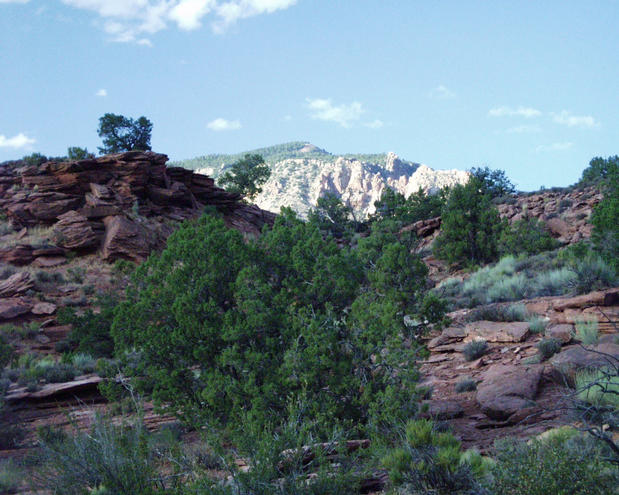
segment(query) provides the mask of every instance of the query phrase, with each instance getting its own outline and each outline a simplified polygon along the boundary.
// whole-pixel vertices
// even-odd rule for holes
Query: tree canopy
[[[120,115],[107,113],[99,119],[98,135],[102,138],[103,146],[99,147],[99,152],[103,154],[114,153],[137,150],[144,151],[151,150],[150,139],[151,141],[152,124],[150,120],[143,116],[140,117],[136,120]]]
[[[261,187],[270,177],[271,171],[261,155],[257,154],[246,154],[244,158],[240,159],[231,166],[230,170],[221,176],[217,182],[228,191],[237,193],[251,200],[262,191]]]

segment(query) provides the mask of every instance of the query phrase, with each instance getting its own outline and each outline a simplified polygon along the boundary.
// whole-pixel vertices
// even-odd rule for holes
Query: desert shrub
[[[538,334],[543,332],[548,324],[548,320],[544,318],[537,316],[533,316],[527,320],[529,324],[529,331],[534,334]]]
[[[619,376],[617,372],[617,368],[609,367],[607,368],[588,370],[582,370],[576,373],[575,380],[575,386],[578,398],[583,401],[598,406],[609,406],[619,411]]]
[[[598,256],[588,256],[573,263],[571,268],[575,274],[571,284],[573,291],[578,294],[587,293],[596,290],[617,285],[618,279],[615,269],[602,258]]]
[[[8,459],[9,460],[0,460],[0,493],[7,494],[16,493],[24,476],[21,468],[12,460]]]
[[[506,439],[495,444],[495,455],[496,463],[490,467],[492,476],[489,485],[492,491],[498,494],[521,495],[607,495],[614,492],[619,481],[617,470],[606,459],[608,454],[602,444],[577,433],[571,434],[562,433],[526,442]]]
[[[561,268],[539,274],[533,281],[533,296],[556,296],[565,294],[569,292],[576,282],[577,275],[571,270],[567,268]]]
[[[464,378],[457,382],[455,386],[455,392],[460,393],[471,391],[475,391],[477,388],[477,382],[470,378]]]
[[[387,469],[394,493],[402,494],[431,493],[439,495],[476,493],[480,488],[476,478],[482,478],[488,467],[479,455],[471,452],[466,455],[461,449],[460,442],[450,433],[437,431],[430,420],[415,420],[407,423],[400,447],[392,449],[383,457],[381,463]]]
[[[77,353],[71,357],[71,362],[75,368],[83,373],[91,373],[95,371],[96,362],[94,358],[90,354],[84,353]]]
[[[12,346],[4,340],[4,336],[0,334],[0,370],[10,363],[14,357],[14,351]]]
[[[84,282],[84,279],[86,272],[85,268],[81,267],[72,267],[67,269],[68,281],[80,284]]]
[[[479,358],[485,354],[488,348],[487,341],[479,339],[481,340],[474,340],[468,343],[464,346],[463,351],[464,356],[467,361],[471,361]]]
[[[540,340],[536,346],[540,355],[543,360],[548,359],[561,350],[561,343],[558,339],[552,338],[544,338]]]
[[[418,405],[415,392],[416,370],[404,364],[416,354],[416,348],[404,346],[404,314],[417,316],[425,290],[427,267],[391,234],[380,232],[360,240],[357,249],[339,248],[332,238],[324,238],[317,226],[299,221],[291,210],[283,210],[272,228],[265,231],[260,238],[245,242],[239,232],[227,229],[221,219],[207,215],[183,225],[168,240],[166,249],[137,268],[127,291],[127,300],[119,305],[111,328],[118,354],[131,349],[139,351],[143,372],[152,379],[154,400],[161,406],[177,413],[186,421],[222,422],[232,429],[251,422],[264,425],[278,422],[290,403],[311,396],[305,413],[324,426],[332,426],[334,419],[360,427],[379,417],[394,419],[414,413]]]
[[[593,345],[597,344],[599,336],[598,324],[597,320],[585,320],[581,319],[581,320],[576,321],[576,337],[585,345]]]
[[[488,288],[486,297],[489,302],[500,301],[510,301],[522,299],[526,297],[529,287],[529,283],[526,275],[520,273],[498,281]]]
[[[490,321],[502,321],[506,322],[521,321],[526,321],[530,316],[524,304],[513,304],[509,305],[501,304],[491,304],[473,309],[468,313],[467,318],[468,321],[479,321],[483,320]]]
[[[43,270],[39,270],[35,272],[35,280],[40,283],[64,283],[64,276],[59,272],[50,272]]]
[[[555,249],[561,244],[551,236],[549,231],[544,222],[536,218],[528,217],[517,221],[503,231],[499,243],[499,252],[502,254],[510,254],[517,255],[522,254],[531,255],[550,250]]]
[[[89,308],[81,314],[70,308],[61,308],[58,313],[58,321],[62,324],[72,324],[72,329],[68,337],[68,342],[81,352],[90,354],[95,357],[109,357],[113,355],[114,345],[110,331],[114,315],[114,310],[118,302],[118,296],[111,293],[109,294],[103,294],[97,297],[96,304],[100,307],[100,311],[96,313]]]
[[[114,426],[111,421],[97,416],[90,431],[85,432],[75,431],[70,435],[59,431],[46,428],[39,431],[39,442],[40,446],[37,458],[39,464],[33,474],[33,488],[44,488],[53,492],[71,495],[81,495],[93,489],[105,490],[107,494],[154,494],[156,486],[163,489],[174,487],[177,482],[173,463],[173,472],[169,479],[157,473],[157,468],[160,464],[160,456],[152,441],[152,437],[139,422],[128,425]]]
[[[20,425],[8,423],[8,418],[0,419],[0,450],[6,450],[13,449],[19,446],[26,436],[26,431]]]
[[[76,375],[76,371],[74,367],[68,364],[60,363],[52,366],[48,366],[43,369],[42,375],[45,381],[49,383],[60,383],[67,382],[73,380]]]

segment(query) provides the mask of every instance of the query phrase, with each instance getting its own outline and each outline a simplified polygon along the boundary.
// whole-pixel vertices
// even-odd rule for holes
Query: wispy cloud
[[[364,110],[361,102],[353,102],[349,104],[334,105],[331,99],[307,98],[307,105],[310,110],[311,117],[315,119],[334,122],[345,128],[350,127],[352,123],[359,120]]]
[[[366,127],[373,129],[379,129],[385,126],[383,121],[379,119],[376,119],[373,121],[362,124]]]
[[[0,148],[11,148],[18,149],[27,147],[34,144],[36,142],[35,139],[27,137],[24,133],[20,133],[8,139],[5,135],[0,134]]]
[[[108,94],[106,89],[102,88],[95,93],[95,96],[100,97],[106,97]]]
[[[530,118],[538,117],[542,115],[541,111],[535,108],[519,106],[520,107],[515,108],[507,106],[499,106],[489,110],[488,115],[492,117],[515,116]]]
[[[572,115],[569,111],[564,110],[559,113],[553,113],[553,122],[570,127],[575,127],[590,128],[595,127],[600,125],[593,116],[580,116]]]
[[[518,126],[511,127],[505,130],[506,133],[511,134],[535,133],[541,132],[541,127],[536,125],[520,125]]]
[[[445,86],[443,85],[439,85],[431,90],[428,94],[430,98],[437,99],[450,99],[455,98],[456,94]]]
[[[151,47],[150,36],[169,27],[169,24],[176,25],[180,30],[190,31],[199,29],[208,15],[212,20],[213,31],[221,32],[241,19],[282,10],[294,5],[297,0],[62,0],[66,5],[93,12],[101,18],[103,29],[114,42],[133,42]]]
[[[234,120],[230,121],[223,118],[217,118],[207,124],[207,126],[210,130],[217,131],[226,131],[237,130],[241,128],[241,124],[239,120]]]
[[[540,145],[535,148],[536,152],[542,152],[563,151],[568,150],[573,147],[574,143],[570,142],[556,142],[551,144],[545,145]]]
[[[6,4],[13,3],[24,4],[29,2],[29,0],[0,0],[0,4]]]

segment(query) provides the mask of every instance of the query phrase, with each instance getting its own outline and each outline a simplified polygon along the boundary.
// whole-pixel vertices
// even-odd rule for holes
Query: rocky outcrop
[[[68,250],[83,251],[100,249],[105,260],[123,258],[141,261],[154,249],[162,247],[167,237],[173,230],[170,224],[200,215],[205,206],[212,206],[219,210],[229,225],[245,233],[258,234],[263,225],[273,223],[275,215],[247,204],[236,194],[229,193],[215,186],[212,178],[178,167],[166,167],[167,155],[134,151],[73,162],[47,162],[38,166],[0,167],[0,210],[4,210],[15,228],[45,225],[54,227],[50,241],[58,247],[52,247],[53,253],[25,244],[0,249],[0,261],[19,265],[30,264],[35,258],[42,257],[41,263],[62,263],[58,258]]]
[[[263,191],[256,199],[256,204],[261,208],[276,212],[283,206],[288,206],[304,217],[324,193],[333,193],[340,197],[344,203],[351,207],[359,219],[363,218],[375,211],[374,202],[379,199],[385,188],[389,187],[407,196],[421,189],[431,192],[459,183],[465,183],[468,179],[468,173],[460,170],[434,170],[429,167],[400,159],[396,154],[391,152],[384,155],[375,155],[365,158],[351,158],[343,156],[334,156],[326,152],[314,153],[318,148],[308,145],[294,152],[294,157],[271,161],[266,157],[273,174],[263,187]],[[224,171],[224,166],[218,170],[211,168],[198,169],[199,172],[212,174]],[[310,153],[311,157],[303,158],[303,153]],[[225,161],[226,157],[222,156],[220,160]]]
[[[1,298],[13,296],[24,293],[33,287],[34,283],[29,272],[19,272],[0,282],[0,296]]]

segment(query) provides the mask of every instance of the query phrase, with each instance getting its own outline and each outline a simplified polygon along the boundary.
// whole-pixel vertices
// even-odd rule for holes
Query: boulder
[[[34,284],[30,273],[26,272],[18,272],[11,276],[7,279],[0,282],[0,297],[8,297],[24,293],[33,287]]]
[[[546,329],[545,335],[547,337],[556,339],[565,344],[569,343],[572,339],[574,329],[572,325],[568,324],[557,324],[559,325],[554,325]]]
[[[30,264],[34,259],[32,246],[24,244],[19,244],[14,246],[0,249],[0,262],[20,266]]]
[[[452,419],[462,416],[464,412],[463,407],[458,402],[449,400],[431,400],[423,403],[427,406],[427,411],[422,414],[421,416],[441,421]]]
[[[607,366],[619,367],[619,345],[614,343],[605,342],[592,346],[573,345],[565,348],[559,353],[552,357],[550,361],[553,371],[552,376],[560,383],[567,383],[573,386],[575,375],[578,370],[599,368]]]
[[[0,320],[6,320],[11,319],[24,314],[29,313],[33,306],[32,302],[27,299],[21,298],[5,298],[0,300]]]
[[[59,266],[67,262],[66,257],[56,256],[42,256],[37,258],[33,261],[33,265],[43,268],[49,268]]]
[[[481,338],[489,342],[500,342],[504,343],[515,342],[521,342],[525,340],[529,334],[529,324],[525,322],[505,322],[483,321],[479,321],[468,324],[465,328],[468,337],[477,338]]]
[[[104,218],[105,232],[102,249],[102,255],[105,260],[110,261],[117,259],[129,259],[138,262],[140,262],[147,258],[151,251],[160,247],[163,245],[163,239],[160,239],[156,232],[150,228],[143,222],[135,221],[124,216],[112,216]]]
[[[448,327],[442,331],[441,335],[434,338],[428,342],[427,347],[431,349],[463,340],[467,335],[465,329],[461,327]]]
[[[482,382],[477,387],[476,401],[480,406],[483,413],[494,420],[506,420],[512,415],[520,410],[531,407],[537,392],[543,369],[542,365],[510,365],[494,364],[484,373]]]
[[[69,211],[59,217],[59,221],[54,226],[54,230],[57,244],[67,249],[83,249],[98,247],[102,238],[103,225],[99,223],[91,222],[84,216],[75,211]]]

